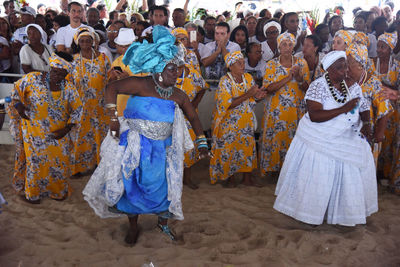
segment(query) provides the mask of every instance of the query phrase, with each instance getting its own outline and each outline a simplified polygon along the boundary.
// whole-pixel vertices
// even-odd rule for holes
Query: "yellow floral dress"
[[[24,191],[25,186],[26,166],[26,158],[24,148],[23,136],[22,131],[21,119],[18,113],[14,107],[15,101],[13,103],[6,106],[7,113],[10,119],[9,130],[14,140],[15,144],[15,155],[14,170],[12,182],[13,188],[18,192]]]
[[[393,110],[389,100],[384,100],[378,96],[382,89],[382,85],[378,78],[374,75],[373,75],[361,86],[364,98],[367,100],[370,107],[370,117],[373,129],[378,121],[378,120],[392,112]]]
[[[73,174],[83,173],[94,168],[100,161],[100,146],[108,131],[109,118],[106,114],[104,97],[107,80],[107,73],[110,68],[110,64],[107,58],[102,54],[92,60],[92,59],[81,58],[79,54],[74,56],[74,67],[73,74],[74,82],[82,102],[83,106],[83,112],[79,128],[74,133],[74,142],[75,148],[73,158],[74,167]]]
[[[297,127],[299,121],[305,113],[306,106],[304,100],[305,93],[299,88],[299,84],[293,79],[278,90],[267,96],[264,111],[262,122],[262,132],[260,138],[260,148],[259,152],[260,168],[261,173],[264,177],[268,172],[280,171],[287,151],[291,142],[294,137]],[[281,65],[278,58],[270,60],[267,64],[266,73],[264,77],[263,85],[266,89],[270,84],[281,81],[289,74],[290,68],[286,68]],[[304,59],[295,57],[293,65],[298,65],[305,81],[309,82],[310,78],[308,66]]]
[[[71,175],[70,153],[73,148],[69,134],[59,140],[53,138],[52,132],[63,128],[68,124],[79,124],[83,108],[77,92],[73,85],[68,82],[61,85],[62,91],[51,92],[47,81],[49,81],[48,73],[31,72],[16,82],[12,94],[13,104],[20,102],[27,108],[26,114],[31,119],[27,120],[23,119],[11,121],[12,124],[17,123],[22,130],[24,153],[26,156],[26,171],[15,170],[20,173],[26,172],[23,182],[19,179],[13,180],[14,188],[20,191],[24,190],[26,198],[33,201],[46,196],[56,199],[62,199],[68,195],[68,183],[66,179]],[[16,114],[16,110],[12,107],[14,114]]]
[[[255,141],[254,132],[255,121],[254,110],[256,102],[252,97],[244,101],[239,105],[232,109],[228,109],[234,99],[246,93],[255,83],[251,75],[245,72],[244,77],[245,82],[241,84],[234,84],[233,80],[227,75],[223,76],[220,80],[218,88],[215,95],[216,106],[214,112],[212,144],[211,152],[215,155],[210,160],[210,173],[211,183],[214,184],[219,180],[225,180],[234,174],[240,172],[250,172],[257,167],[257,162]]]
[[[191,102],[195,99],[196,95],[201,91],[209,87],[208,85],[200,74],[200,73],[195,70],[189,65],[187,65],[189,70],[189,74],[185,77],[179,77],[177,80],[176,87],[180,89],[186,93],[189,98]],[[199,161],[199,156],[198,152],[196,148],[193,149],[185,153],[184,166],[185,168],[189,168]],[[189,131],[192,141],[196,141],[196,136],[189,121],[186,118],[186,125]]]
[[[396,185],[396,187],[400,188],[400,162],[399,158],[400,152],[400,133],[399,129],[400,117],[400,104],[395,102],[391,102],[394,110],[389,116],[388,124],[385,133],[385,139],[382,143],[382,147],[381,152],[379,157],[378,170],[383,171],[383,175],[391,180],[391,185]],[[382,83],[395,87],[400,85],[399,74],[400,76],[400,61],[393,59],[390,65],[387,73],[382,74],[376,71],[377,76]],[[378,69],[378,66],[375,66],[375,69]]]
[[[188,64],[198,72],[201,73],[200,65],[198,61],[198,59],[195,53],[191,50],[187,50],[187,53],[185,58],[185,62]]]

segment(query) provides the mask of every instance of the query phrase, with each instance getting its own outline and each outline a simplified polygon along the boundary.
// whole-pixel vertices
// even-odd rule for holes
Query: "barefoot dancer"
[[[139,214],[158,214],[158,227],[173,240],[177,239],[166,224],[169,218],[183,219],[181,199],[184,152],[193,147],[193,143],[186,127],[182,109],[198,137],[203,131],[196,112],[185,93],[174,87],[177,79],[177,66],[182,59],[184,53],[175,46],[175,38],[164,28],[156,25],[153,30],[153,43],[134,43],[127,51],[124,58],[124,64],[129,65],[133,73],[152,73],[146,77],[131,77],[110,83],[106,89],[106,106],[111,112],[110,132],[103,143],[101,149],[101,161],[83,192],[85,198],[98,215],[103,218],[120,216],[122,214],[128,215],[130,226],[125,241],[130,244],[135,244],[138,236],[137,220]],[[135,95],[129,99],[122,119],[118,121],[116,111],[116,99],[118,94],[124,94]],[[207,153],[207,143],[196,140],[201,157],[205,157]],[[116,141],[113,137],[119,136],[120,140]]]

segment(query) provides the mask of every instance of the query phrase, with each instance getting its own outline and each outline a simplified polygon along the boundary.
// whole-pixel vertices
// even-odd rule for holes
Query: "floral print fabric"
[[[30,200],[37,200],[48,195],[52,198],[59,199],[66,197],[68,190],[68,184],[66,180],[70,175],[71,165],[70,166],[71,140],[68,134],[59,140],[54,139],[52,132],[62,129],[68,124],[76,124],[78,127],[82,111],[82,106],[78,95],[72,84],[67,82],[61,91],[52,91],[51,93],[46,81],[46,77],[47,73],[31,72],[15,83],[14,89],[12,93],[13,103],[20,102],[28,109],[26,113],[30,120],[23,119],[11,121],[20,125],[13,126],[22,130],[22,134],[24,150],[19,152],[23,152],[26,157],[26,170],[19,169],[15,171],[21,174],[25,172],[24,182],[21,176],[13,181],[15,189],[24,190],[26,198]]]
[[[73,174],[83,173],[92,169],[100,162],[100,146],[108,131],[108,116],[106,115],[104,95],[107,81],[107,73],[110,68],[110,64],[103,54],[92,60],[84,58],[82,59],[79,54],[74,56],[75,64],[73,74],[74,83],[76,87],[83,105],[83,112],[79,128],[74,133],[74,150],[73,161],[74,167]]]
[[[264,111],[262,122],[262,132],[260,138],[260,170],[263,177],[268,172],[280,171],[282,165],[287,151],[296,131],[298,123],[305,112],[304,92],[299,87],[298,82],[293,79],[278,90],[267,96]],[[264,77],[263,85],[266,89],[270,84],[281,81],[289,74],[290,68],[286,68],[281,65],[278,57],[269,61],[267,65],[266,73]],[[301,58],[294,57],[294,65],[299,65],[304,80],[308,82],[310,78],[308,66],[305,60]]]
[[[210,173],[211,183],[214,184],[219,180],[225,180],[237,172],[250,172],[257,167],[257,162],[255,141],[254,132],[255,119],[253,112],[256,104],[254,98],[252,97],[244,101],[233,109],[229,109],[233,99],[245,94],[255,83],[251,75],[245,72],[244,77],[245,83],[235,85],[228,75],[222,77],[215,95],[216,107],[214,111],[212,148],[211,151],[214,156],[210,160]]]

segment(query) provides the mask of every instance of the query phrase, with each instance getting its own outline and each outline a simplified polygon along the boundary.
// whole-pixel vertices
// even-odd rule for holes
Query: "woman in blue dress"
[[[137,218],[139,214],[158,214],[158,227],[174,241],[176,238],[167,225],[168,218],[183,219],[181,199],[184,152],[194,147],[185,124],[184,114],[191,124],[197,136],[196,143],[202,157],[207,156],[208,148],[198,116],[187,95],[174,87],[177,79],[177,66],[184,58],[184,53],[181,47],[175,45],[175,38],[163,27],[155,26],[153,30],[153,44],[146,40],[132,44],[126,53],[123,60],[124,64],[129,65],[133,73],[149,73],[149,76],[141,77],[132,76],[128,78],[110,83],[106,89],[106,106],[111,113],[110,132],[103,142],[101,149],[101,161],[99,165],[83,191],[84,197],[99,216],[103,218],[120,216],[125,213],[128,217],[130,225],[125,241],[130,244],[134,244],[138,236]],[[123,116],[119,120],[116,110],[116,100],[118,94],[131,95],[124,112]]]

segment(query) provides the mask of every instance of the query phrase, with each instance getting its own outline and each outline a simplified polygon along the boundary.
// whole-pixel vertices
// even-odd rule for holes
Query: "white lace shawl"
[[[94,210],[96,214],[102,218],[115,217],[123,216],[122,214],[112,213],[107,208],[113,206],[119,201],[124,192],[122,173],[123,172],[127,175],[133,171],[139,164],[140,156],[140,139],[139,132],[128,127],[127,119],[120,119],[120,131],[121,133],[129,129],[127,147],[119,146],[118,141],[111,137],[109,132],[101,146],[101,161],[83,191],[84,198]],[[168,199],[170,202],[169,211],[173,214],[175,219],[183,220],[182,203],[181,204],[183,168],[184,153],[194,148],[194,146],[187,128],[185,122],[184,116],[179,106],[175,104],[174,122],[172,128],[172,142],[171,146],[167,148],[167,164],[166,175],[168,186]]]

